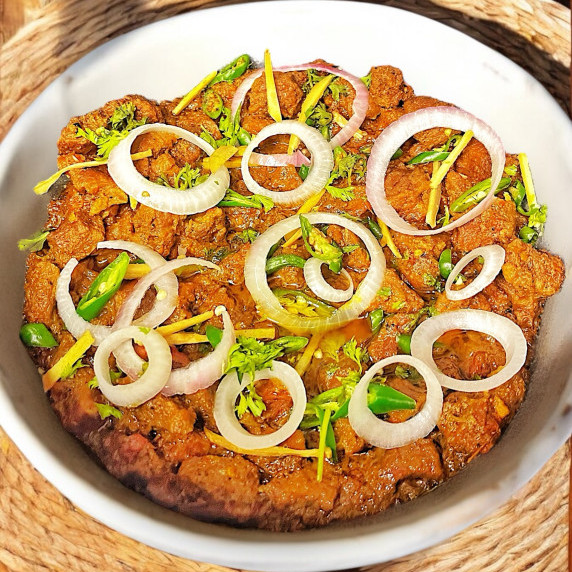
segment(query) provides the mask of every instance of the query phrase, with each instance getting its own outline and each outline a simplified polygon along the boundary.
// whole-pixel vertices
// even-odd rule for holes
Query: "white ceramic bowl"
[[[155,547],[192,559],[248,569],[287,571],[331,570],[371,564],[392,559],[442,541],[499,506],[523,485],[546,462],[570,434],[572,419],[572,339],[569,314],[572,307],[571,281],[546,306],[533,378],[524,404],[498,445],[457,477],[421,499],[360,522],[292,534],[239,530],[196,522],[155,505],[127,489],[99,468],[62,428],[46,402],[38,376],[18,338],[23,297],[24,255],[16,250],[16,241],[42,227],[47,200],[31,193],[35,183],[55,171],[58,133],[72,115],[82,114],[126,93],[140,93],[151,98],[168,99],[183,93],[209,72],[245,51],[261,59],[264,48],[270,48],[276,65],[304,62],[321,57],[362,76],[372,65],[391,64],[401,68],[416,92],[451,101],[486,120],[499,132],[508,150],[528,153],[540,199],[549,204],[549,220],[543,244],[564,258],[568,270],[572,259],[572,243],[570,229],[572,131],[570,121],[539,83],[509,60],[458,32],[427,19],[395,9],[362,3],[301,1],[237,5],[186,14],[131,32],[102,46],[67,70],[35,101],[14,126],[0,148],[0,248],[2,253],[0,320],[0,423],[37,469],[79,508],[116,530]],[[426,55],[447,54],[441,59]]]

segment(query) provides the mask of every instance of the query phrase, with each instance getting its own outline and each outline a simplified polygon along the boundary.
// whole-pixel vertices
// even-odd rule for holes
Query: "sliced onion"
[[[450,389],[468,392],[478,392],[492,389],[506,382],[517,373],[525,363],[527,352],[527,344],[523,333],[519,326],[507,318],[492,312],[480,310],[466,309],[444,313],[427,319],[416,328],[411,339],[411,354],[426,363],[433,371],[442,386]],[[460,380],[447,376],[440,371],[433,358],[433,344],[440,336],[449,331],[454,329],[478,331],[490,335],[500,342],[506,353],[506,363],[500,371],[487,378],[480,380]]]
[[[293,314],[284,309],[268,285],[265,267],[268,252],[284,235],[300,227],[299,217],[296,215],[281,221],[271,227],[254,241],[247,255],[244,268],[245,284],[259,308],[260,313],[294,333],[320,332],[340,327],[356,318],[367,309],[382,284],[385,271],[385,257],[377,239],[362,225],[339,215],[328,213],[310,213],[305,215],[311,224],[335,224],[348,229],[360,238],[369,252],[370,260],[370,267],[366,276],[359,285],[353,297],[329,316],[325,317],[302,317]]]
[[[169,345],[161,335],[155,331],[135,326],[131,326],[112,332],[101,344],[96,351],[94,358],[94,371],[98,381],[99,388],[105,397],[115,405],[129,407],[135,407],[149,400],[159,393],[167,381],[171,372],[172,360]],[[112,351],[129,340],[135,340],[143,345],[149,358],[147,370],[136,381],[123,385],[113,385],[109,371],[109,358]]]
[[[174,189],[151,182],[140,174],[135,167],[131,158],[131,146],[137,137],[148,132],[168,132],[195,145],[210,155],[215,151],[210,144],[194,134],[182,128],[159,123],[144,125],[135,129],[110,152],[107,165],[109,173],[119,188],[139,202],[158,211],[182,215],[202,212],[216,205],[224,196],[229,185],[230,179],[227,167],[222,166],[214,173],[209,176],[207,181],[187,190]]]
[[[94,339],[93,345],[98,346],[111,333],[111,327],[92,324],[77,314],[76,308],[69,292],[69,288],[72,274],[78,263],[77,259],[71,258],[64,267],[59,276],[57,281],[55,297],[59,315],[68,331],[77,339],[87,330],[90,331]]]
[[[322,190],[327,183],[334,165],[333,153],[328,143],[316,129],[296,121],[283,121],[278,123],[274,123],[263,128],[247,147],[243,155],[241,169],[244,182],[249,190],[253,193],[269,197],[277,204],[286,206],[300,204],[313,195]],[[249,163],[251,155],[261,142],[271,136],[279,134],[294,134],[302,140],[312,155],[312,166],[307,177],[300,186],[293,190],[280,192],[268,190],[257,183],[249,172]]]
[[[494,130],[484,122],[467,112],[453,107],[440,106],[422,109],[403,116],[385,128],[374,144],[367,165],[366,195],[375,213],[391,228],[404,234],[419,236],[433,235],[452,230],[470,221],[489,207],[494,199],[494,193],[501,179],[505,162],[505,151],[501,140]],[[420,230],[405,221],[390,204],[387,198],[385,188],[385,177],[389,163],[396,150],[408,139],[419,132],[434,127],[446,127],[464,131],[472,130],[476,138],[485,146],[491,157],[492,164],[491,187],[487,197],[465,214],[443,227],[430,230]]]
[[[224,328],[221,341],[210,354],[191,363],[185,367],[173,370],[170,375],[169,379],[162,391],[163,395],[170,396],[176,394],[191,394],[208,387],[221,378],[227,366],[229,353],[236,340],[233,324],[225,307],[220,306],[215,309],[215,315],[222,315]]]
[[[463,300],[475,295],[491,283],[492,283],[500,271],[504,263],[505,257],[505,249],[498,245],[487,245],[487,246],[476,248],[464,256],[455,266],[451,272],[446,282],[445,291],[447,298],[451,300]],[[475,280],[460,290],[450,290],[456,278],[468,264],[480,256],[484,258],[483,268]]]
[[[335,288],[328,283],[323,277],[321,268],[326,262],[317,258],[312,257],[306,261],[303,269],[304,277],[308,286],[313,293],[324,300],[331,302],[343,302],[348,300],[352,297],[354,289],[352,278],[345,268],[341,270],[341,274],[349,283],[347,288],[343,290]]]
[[[300,150],[296,150],[293,154],[271,154],[267,155],[253,152],[250,157],[249,165],[272,167],[291,165],[297,168],[303,166],[310,166],[311,162]]]
[[[443,399],[443,391],[434,373],[423,361],[407,355],[396,355],[384,359],[370,367],[356,387],[351,397],[348,410],[348,419],[355,432],[369,443],[377,447],[386,449],[404,446],[428,435],[436,425],[442,411]],[[402,423],[390,423],[377,418],[368,407],[368,387],[375,374],[381,371],[384,367],[394,363],[405,363],[414,367],[424,379],[427,390],[425,403],[420,411],[415,415]]]
[[[344,79],[350,83],[355,91],[355,95],[352,107],[353,114],[346,125],[333,138],[329,143],[332,149],[336,147],[344,144],[351,138],[361,125],[366,115],[369,104],[369,92],[363,81],[358,77],[351,74],[343,70],[327,64],[310,63],[296,66],[286,66],[275,68],[274,71],[281,72],[303,71],[313,69],[336,75]],[[231,117],[235,117],[254,81],[260,77],[264,70],[261,68],[248,76],[241,84],[235,93],[231,107]]]
[[[256,372],[255,376],[253,381],[276,378],[282,382],[290,393],[293,403],[292,411],[288,420],[285,424],[273,433],[264,435],[254,435],[248,432],[240,423],[235,414],[235,403],[238,396],[251,382],[251,378],[248,374],[243,377],[241,384],[235,371],[223,378],[216,392],[213,412],[215,421],[222,436],[238,447],[248,450],[261,449],[275,446],[281,443],[291,436],[298,427],[303,417],[307,401],[305,387],[302,380],[294,368],[285,363],[278,361],[274,361],[271,368]]]
[[[60,316],[69,332],[77,339],[88,329],[94,337],[94,346],[99,345],[111,331],[111,327],[92,324],[78,315],[69,291],[69,287],[73,271],[79,262],[73,257],[64,267],[58,279],[56,290],[56,302]],[[165,259],[155,251],[145,246],[129,241],[115,240],[117,241],[106,241],[98,243],[97,248],[106,248],[124,250],[134,254],[139,257],[152,268],[165,264]],[[154,327],[160,324],[165,318],[159,319],[165,311],[165,307],[172,295],[155,302],[153,308],[146,314],[137,320],[136,324],[150,327]],[[172,274],[163,277],[158,281],[156,286],[168,293],[173,292],[176,300],[178,284],[176,277]],[[166,314],[168,315],[174,311],[174,307]]]
[[[161,324],[175,309],[178,292],[178,280],[174,273],[171,272],[158,278],[155,284],[157,291],[165,291],[165,296],[155,298],[152,308],[146,313],[133,322],[133,324],[153,328]],[[113,241],[105,241],[98,243],[97,247],[101,249],[106,248],[112,249],[125,250],[134,254],[144,261],[152,270],[161,266],[167,261],[158,253],[152,249],[143,245],[129,241],[115,240]],[[129,325],[124,322],[124,326]]]
[[[181,267],[192,265],[198,265],[220,270],[218,266],[211,262],[192,257],[171,260],[152,270],[138,281],[130,296],[125,300],[118,313],[113,329],[117,330],[128,326],[133,322],[134,315],[148,289],[162,277]],[[130,343],[126,343],[113,350],[120,369],[133,379],[139,376],[144,362],[135,352]],[[147,327],[153,327],[160,324],[170,316],[176,307],[177,303],[178,291],[178,286],[175,292],[165,292],[164,295],[169,303],[164,305],[162,314],[157,313],[155,317],[159,322]]]

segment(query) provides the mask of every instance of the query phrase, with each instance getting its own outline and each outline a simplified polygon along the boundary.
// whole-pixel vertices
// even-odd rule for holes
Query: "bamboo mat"
[[[228,568],[181,559],[138,543],[102,525],[77,509],[36,471],[0,428],[0,571],[72,571],[229,572]],[[568,562],[570,450],[565,444],[530,483],[495,513],[442,544],[395,561],[367,568],[368,572],[564,572]],[[49,3],[42,0],[42,7],[27,15],[32,20],[2,47],[0,53],[0,140],[18,117],[48,83],[75,61],[108,39],[145,24],[193,9],[231,3],[199,0],[55,0]],[[464,32],[509,57],[540,80],[565,110],[570,111],[570,10],[552,0],[474,0],[470,2],[450,0],[391,0],[375,2],[397,7],[425,15]]]

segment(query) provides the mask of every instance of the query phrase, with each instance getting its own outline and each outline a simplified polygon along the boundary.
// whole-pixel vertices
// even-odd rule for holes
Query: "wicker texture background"
[[[229,572],[227,568],[181,559],[140,544],[105,527],[80,511],[37,473],[0,428],[0,571],[138,571]],[[368,568],[368,572],[522,572],[561,572],[567,569],[568,555],[569,509],[568,505],[570,452],[566,444],[522,491],[492,515],[443,544],[393,562]],[[32,14],[35,18],[2,47],[0,54],[0,138],[43,88],[72,63],[102,43],[120,34],[148,23],[193,9],[231,3],[199,0],[55,0]],[[570,10],[550,0],[475,0],[468,2],[449,0],[392,0],[376,2],[416,12],[440,21],[473,37],[502,53],[523,67],[543,83],[564,109],[570,112]]]

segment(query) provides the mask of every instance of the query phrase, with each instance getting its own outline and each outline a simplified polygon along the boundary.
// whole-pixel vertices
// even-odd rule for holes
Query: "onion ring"
[[[249,165],[256,166],[277,167],[282,166],[291,165],[297,168],[303,166],[310,166],[311,162],[300,150],[296,150],[293,154],[271,154],[267,155],[253,152],[250,157]]]
[[[159,393],[166,383],[171,371],[172,361],[169,345],[161,335],[155,331],[135,326],[129,327],[114,331],[103,341],[96,351],[94,358],[94,371],[102,394],[115,405],[129,407],[135,407],[152,398]],[[144,346],[149,358],[147,370],[134,382],[123,385],[113,385],[110,378],[108,362],[111,352],[131,339],[137,340]]]
[[[180,267],[191,265],[199,265],[218,270],[221,268],[211,262],[192,257],[171,260],[154,269],[139,280],[132,292],[122,305],[117,315],[113,330],[117,330],[128,326],[132,323],[134,315],[147,290],[163,276]],[[134,379],[139,376],[144,362],[135,352],[130,343],[126,343],[113,350],[118,366],[130,377]],[[159,321],[156,325],[160,324],[170,316],[176,307],[178,292],[178,288],[171,300],[164,306],[162,315],[156,315]],[[171,294],[167,293],[165,297],[169,298]]]
[[[350,83],[355,91],[355,95],[352,107],[353,114],[346,125],[335,135],[329,143],[332,149],[338,146],[342,146],[351,138],[361,125],[365,119],[369,103],[369,92],[366,86],[360,78],[349,73],[343,70],[327,64],[309,63],[296,66],[285,66],[274,68],[274,71],[282,72],[301,71],[312,69],[336,75],[344,79]],[[252,86],[255,80],[262,76],[260,75],[265,71],[261,68],[250,75],[244,80],[236,91],[231,104],[231,117],[235,117],[237,112],[241,107],[246,95]]]
[[[322,190],[329,180],[331,172],[334,167],[334,158],[330,147],[328,143],[317,130],[297,121],[283,121],[278,123],[274,123],[264,127],[248,145],[243,155],[241,167],[244,182],[250,192],[271,198],[277,204],[286,206],[301,204],[310,197]],[[262,141],[271,136],[279,134],[294,134],[302,140],[312,155],[312,165],[307,177],[300,186],[293,190],[280,192],[268,190],[257,183],[250,173],[249,168],[250,157],[254,150]]]
[[[331,302],[344,302],[352,298],[354,288],[352,278],[346,269],[342,269],[341,273],[349,283],[347,288],[343,290],[335,288],[328,283],[324,278],[322,274],[321,268],[326,262],[317,258],[312,257],[305,262],[303,270],[304,277],[308,286],[313,293],[324,300]]]
[[[476,117],[465,111],[451,107],[430,107],[406,114],[385,128],[374,144],[367,165],[366,195],[376,215],[392,229],[404,234],[416,236],[424,236],[438,234],[445,231],[450,231],[468,222],[480,214],[491,205],[503,172],[505,161],[505,151],[501,140],[491,127]],[[465,214],[441,228],[426,230],[418,229],[405,221],[390,204],[385,193],[385,177],[387,169],[393,155],[403,142],[419,132],[434,127],[447,127],[464,131],[472,130],[476,138],[485,146],[491,157],[492,163],[491,188],[485,199]]]
[[[445,284],[445,292],[448,299],[453,300],[463,300],[475,295],[491,283],[492,283],[500,271],[504,263],[505,257],[505,249],[498,245],[493,244],[477,248],[462,257],[452,270]],[[484,258],[483,268],[477,277],[469,284],[463,288],[458,290],[451,290],[451,287],[457,277],[468,264],[479,256]]]
[[[169,132],[195,145],[210,155],[215,151],[211,145],[196,135],[182,128],[159,123],[142,125],[135,129],[110,152],[107,165],[109,174],[120,189],[141,203],[158,211],[182,215],[202,212],[216,205],[224,196],[229,185],[230,179],[227,167],[222,166],[204,182],[192,188],[183,191],[167,187],[151,182],[140,174],[135,167],[131,158],[131,145],[138,136],[151,131]]]
[[[395,355],[381,360],[368,369],[354,390],[350,399],[348,411],[348,419],[354,431],[361,437],[374,446],[386,449],[404,446],[428,435],[435,426],[441,414],[443,402],[443,391],[434,373],[423,361],[407,355]],[[375,374],[392,363],[405,363],[416,368],[425,381],[427,391],[426,400],[422,408],[416,415],[401,423],[390,423],[377,418],[369,408],[367,403],[368,387]]]
[[[251,383],[251,377],[246,373],[241,384],[235,371],[223,377],[216,392],[213,413],[216,424],[222,436],[235,445],[247,450],[260,449],[276,446],[284,441],[293,434],[302,421],[307,401],[305,387],[301,378],[294,368],[283,362],[273,361],[270,369],[266,369],[256,372],[253,381],[276,378],[284,384],[290,393],[293,401],[293,407],[288,421],[272,434],[254,435],[245,430],[236,417],[235,410],[236,397]]]
[[[327,317],[310,317],[302,318],[291,313],[284,309],[268,285],[265,267],[268,252],[284,235],[300,227],[300,218],[296,215],[279,222],[257,237],[246,256],[244,272],[246,286],[263,315],[291,331],[295,333],[321,332],[342,326],[354,319],[366,310],[382,285],[385,271],[385,257],[377,239],[362,225],[339,215],[328,213],[310,213],[305,215],[311,224],[334,224],[346,228],[355,234],[362,240],[370,255],[370,269],[351,299]]]
[[[521,328],[509,319],[495,313],[481,310],[465,309],[444,313],[427,319],[416,328],[411,339],[411,354],[426,363],[433,371],[442,386],[455,390],[469,392],[477,392],[489,390],[501,385],[517,374],[526,361],[527,351],[527,343]],[[499,341],[505,350],[506,362],[503,368],[498,372],[487,378],[480,380],[460,380],[447,376],[440,371],[433,358],[433,344],[442,334],[453,329],[472,330],[487,334]]]
[[[170,375],[169,379],[162,391],[163,395],[170,396],[176,394],[191,394],[208,387],[221,378],[226,367],[230,350],[236,340],[233,324],[225,307],[220,306],[215,309],[215,315],[222,315],[224,327],[221,340],[212,353],[191,363],[185,367],[173,370]]]

